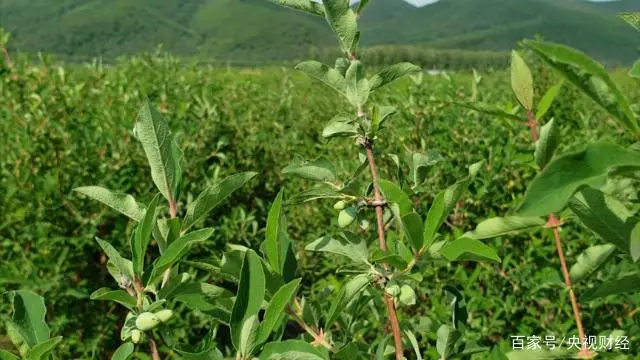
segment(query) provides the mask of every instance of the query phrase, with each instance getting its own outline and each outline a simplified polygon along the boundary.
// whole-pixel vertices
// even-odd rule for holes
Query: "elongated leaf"
[[[583,253],[578,256],[576,264],[573,265],[570,270],[570,276],[572,281],[576,283],[585,279],[600,268],[613,254],[615,250],[615,246],[610,244],[606,244],[604,245],[597,245],[587,248]]]
[[[547,113],[558,94],[564,84],[564,80],[563,80],[549,88],[542,98],[539,102],[537,106],[536,118],[538,121],[542,119],[546,113]]]
[[[629,72],[629,75],[635,78],[640,78],[640,60],[637,60],[632,67]]]
[[[206,228],[198,230],[186,234],[174,241],[160,257],[153,263],[153,272],[148,281],[147,284],[151,284],[157,281],[161,277],[163,272],[181,259],[189,250],[194,244],[201,243],[205,241],[213,234],[214,230],[213,228]]]
[[[421,72],[422,70],[420,67],[413,64],[406,62],[398,63],[387,67],[372,77],[369,82],[370,91],[374,91],[399,79],[405,76],[412,74]]]
[[[325,320],[325,327],[330,327],[340,314],[346,307],[369,283],[369,277],[365,274],[360,274],[355,276],[345,284],[344,284],[326,315]]]
[[[640,276],[636,275],[631,275],[622,278],[606,282],[584,293],[581,297],[581,299],[587,301],[611,295],[615,295],[640,291]]]
[[[183,230],[186,231],[198,220],[203,217],[219,205],[233,193],[258,174],[255,172],[242,172],[227,177],[206,189],[199,195],[195,201],[187,206],[187,212],[183,222]]]
[[[354,12],[350,7],[350,3],[342,0],[322,0],[325,10],[325,18],[337,36],[344,52],[349,54],[357,35],[358,29],[356,16]]]
[[[305,61],[296,65],[295,69],[305,73],[305,74],[322,82],[326,85],[332,88],[340,94],[345,95],[346,93],[346,81],[343,75],[339,71],[317,61]]]
[[[256,342],[258,334],[260,324],[257,313],[247,317],[247,318],[242,321],[241,328],[239,334],[239,344],[237,349],[244,357],[251,355],[258,344]]]
[[[134,309],[136,306],[136,299],[123,290],[113,290],[105,287],[97,290],[90,295],[90,300],[101,300],[114,301],[121,304],[130,309]]]
[[[345,74],[346,88],[346,97],[353,106],[359,107],[366,103],[370,92],[368,80],[365,77],[364,68],[359,60],[352,60]]]
[[[440,254],[450,261],[491,261],[500,262],[500,259],[496,251],[492,248],[478,240],[462,237],[450,242],[445,243],[443,247],[439,250]]]
[[[113,264],[119,274],[125,275],[129,280],[129,281],[133,281],[135,278],[133,271],[132,263],[128,260],[122,257],[118,251],[109,243],[96,237],[96,240],[106,254],[109,259],[109,262]],[[117,281],[121,281],[118,278]]]
[[[411,169],[410,176],[413,180],[414,184],[414,187],[416,187],[424,182],[426,178],[428,168],[444,160],[440,153],[434,150],[428,150],[425,154],[417,153],[413,153],[411,156]]]
[[[287,199],[287,204],[299,204],[315,200],[322,199],[330,198],[335,199],[339,199],[343,198],[343,195],[331,187],[324,184],[319,184],[316,187],[297,193]]]
[[[156,225],[157,218],[158,216],[157,207],[160,197],[160,193],[153,198],[145,212],[145,215],[136,228],[133,238],[133,242],[131,245],[133,270],[136,275],[141,276],[143,272],[145,255],[149,244],[151,240],[152,231]]]
[[[387,180],[383,179],[379,179],[378,183],[382,194],[388,203],[393,203],[398,205],[399,213],[400,216],[403,216],[411,212],[412,212],[413,206],[408,194],[395,184]]]
[[[245,254],[242,266],[237,296],[232,311],[230,320],[231,334],[233,345],[238,350],[243,342],[243,328],[247,319],[257,315],[263,301],[265,293],[265,276],[260,258],[254,251],[249,249]]]
[[[326,138],[341,137],[346,137],[353,136],[357,134],[357,127],[354,122],[356,121],[352,116],[343,114],[339,114],[331,119],[323,129],[322,136]]]
[[[293,249],[293,245],[286,232],[287,224],[284,212],[283,201],[284,189],[281,189],[270,209],[267,221],[266,238],[263,245],[263,250],[268,261],[274,271],[282,277],[286,283],[291,280],[295,274],[297,263]]]
[[[404,228],[404,230],[412,245],[415,250],[417,251],[421,249],[423,242],[423,235],[424,223],[420,215],[414,212],[412,212],[402,217],[402,221]]]
[[[19,336],[28,348],[33,348],[38,344],[49,340],[49,329],[45,320],[46,310],[44,298],[33,292],[25,290],[17,290],[9,293],[10,300],[13,308],[13,314],[11,320],[12,328],[18,333],[13,336]],[[8,332],[15,344],[16,342],[13,338],[12,334]],[[15,345],[20,348],[19,344]]]
[[[533,106],[533,82],[530,70],[525,62],[515,49],[511,54],[511,82],[512,88],[518,100],[523,107],[528,110],[532,110]]]
[[[548,164],[530,183],[523,202],[517,211],[520,216],[545,216],[551,213],[558,212],[566,206],[569,200],[579,188],[586,185],[594,187],[602,186],[606,180],[608,171],[612,168],[617,166],[640,167],[640,153],[628,150],[617,145],[599,142],[589,144],[585,150],[566,154],[557,157]]]
[[[174,189],[180,180],[177,176],[179,174],[180,160],[176,155],[173,138],[167,122],[161,114],[146,101],[144,102],[139,112],[137,121],[135,127],[138,139],[142,144],[144,150],[150,165],[152,178],[157,187],[162,194],[170,203],[175,201]]]
[[[414,334],[411,330],[405,330],[404,332],[409,339],[412,346],[416,355],[416,360],[423,360],[419,344]]]
[[[324,17],[324,6],[312,0],[269,0],[279,5],[310,14],[319,16]]]
[[[49,360],[51,353],[56,346],[62,341],[62,336],[58,336],[39,343],[33,347],[27,352],[26,357],[29,360]]]
[[[119,346],[117,350],[114,353],[111,359],[114,360],[128,360],[133,353],[134,349],[134,345],[130,342],[126,342]]]
[[[539,41],[524,40],[524,45],[530,49],[547,63],[558,71],[569,81],[590,97],[629,130],[636,134],[640,133],[640,127],[627,99],[611,78],[608,72],[603,66],[580,51],[562,45]]]
[[[0,360],[20,360],[20,357],[17,356],[7,351],[0,349]]]
[[[538,217],[523,217],[512,216],[508,217],[498,217],[485,220],[478,224],[473,231],[465,233],[462,237],[480,240],[490,238],[506,235],[512,233],[540,228],[546,224],[544,220]]]
[[[319,158],[308,162],[295,162],[282,169],[282,174],[290,174],[314,181],[336,181],[336,171],[334,166],[328,158],[324,157]]]
[[[598,235],[604,240],[617,246],[619,250],[626,253],[629,252],[631,235],[634,225],[631,212],[625,208],[624,204],[598,190],[588,187],[584,187],[573,197],[569,203],[569,208],[578,218],[583,225]]]
[[[555,150],[559,142],[559,133],[554,119],[552,119],[541,128],[539,140],[535,143],[535,159],[536,163],[540,168],[544,168],[552,158]]]
[[[630,254],[634,262],[638,261],[639,258],[640,260],[640,222],[637,222],[633,228],[630,235]]]
[[[286,308],[294,298],[300,285],[301,279],[296,279],[284,285],[275,293],[266,309],[263,319],[263,322],[260,324],[257,344],[264,343],[272,332],[279,326]]]
[[[483,113],[489,115],[509,120],[520,121],[525,120],[519,116],[505,111],[492,105],[476,102],[469,102],[453,101],[454,104]]]
[[[322,237],[314,241],[306,246],[304,250],[311,251],[327,252],[345,256],[358,263],[367,263],[368,255],[367,247],[365,242],[359,239],[353,234],[346,235],[342,233],[339,238],[334,238],[327,236]]]
[[[180,356],[181,359],[188,360],[224,360],[224,357],[221,351],[214,346],[210,345],[212,346],[190,351],[179,349],[174,349]]]
[[[75,191],[101,202],[106,205],[136,221],[140,221],[144,215],[145,208],[143,204],[139,203],[130,195],[113,191],[99,186],[86,186],[84,187],[80,187],[73,189]]]
[[[437,337],[436,348],[442,359],[446,359],[454,353],[456,343],[461,336],[460,332],[449,325],[441,325],[437,332]]]
[[[441,225],[454,208],[456,204],[469,185],[470,181],[468,178],[457,182],[437,195],[428,212],[423,235],[423,248],[428,248],[432,243]]]
[[[287,340],[285,341],[267,343],[259,357],[259,360],[329,360],[328,355],[315,348],[310,344],[301,340]]]

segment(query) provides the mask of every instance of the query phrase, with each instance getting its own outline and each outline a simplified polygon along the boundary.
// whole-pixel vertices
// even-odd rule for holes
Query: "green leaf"
[[[358,29],[356,15],[350,7],[350,3],[343,0],[322,0],[325,10],[325,18],[338,38],[342,49],[346,53],[350,55],[350,49],[352,48],[357,35]]]
[[[287,203],[291,205],[299,204],[320,199],[332,198],[333,199],[339,199],[343,198],[343,195],[331,187],[324,184],[318,184],[317,186],[312,188],[293,195],[288,198]]]
[[[114,360],[128,360],[133,353],[134,349],[134,345],[130,342],[126,342],[119,346],[117,350],[114,353],[111,359]]]
[[[249,249],[245,254],[241,270],[240,279],[237,296],[231,313],[230,324],[232,341],[235,348],[239,350],[241,345],[247,341],[243,336],[243,331],[248,319],[253,318],[258,314],[265,295],[265,276],[260,258],[253,250]],[[244,335],[246,336],[246,330]]]
[[[542,119],[546,113],[547,113],[558,94],[564,84],[564,80],[562,80],[547,90],[547,91],[539,102],[537,106],[536,118],[538,121]]]
[[[607,70],[600,64],[582,52],[562,45],[538,41],[525,40],[524,45],[530,49],[547,63],[558,71],[567,79],[607,111],[625,127],[636,134],[640,133],[640,127],[627,99],[611,78]]]
[[[630,254],[634,262],[638,261],[639,258],[640,260],[640,222],[637,222],[633,228],[630,235]]]
[[[437,337],[436,348],[442,359],[446,359],[451,355],[455,353],[455,347],[456,343],[461,336],[460,332],[449,325],[444,324],[439,327],[437,333]]]
[[[421,67],[415,65],[407,62],[399,63],[387,67],[372,77],[369,81],[369,85],[370,91],[374,91],[395,81],[403,77],[411,74],[418,73],[422,71]]]
[[[283,203],[284,189],[281,189],[270,209],[267,220],[266,237],[263,247],[266,258],[274,271],[285,279],[285,282],[291,280],[296,271],[297,265],[292,243],[288,237],[286,231],[287,225],[283,207]]]
[[[326,138],[341,137],[346,137],[353,136],[357,134],[357,126],[354,124],[355,120],[351,115],[342,114],[338,114],[331,119],[327,124],[323,130],[322,136]]]
[[[423,244],[423,235],[424,223],[420,215],[414,212],[411,212],[402,217],[402,223],[404,227],[404,230],[410,240],[413,247],[416,251],[420,250]]]
[[[440,250],[440,254],[450,261],[494,261],[499,263],[500,259],[496,251],[492,248],[478,240],[462,237],[450,242],[445,243],[443,247]]]
[[[329,360],[328,355],[315,348],[310,344],[301,340],[285,340],[287,341],[273,342],[266,344],[258,360]]]
[[[239,344],[237,350],[245,357],[253,353],[254,349],[258,345],[256,342],[258,334],[260,324],[257,313],[250,316],[243,320],[241,324],[241,328],[239,334]]]
[[[365,77],[364,68],[359,60],[352,60],[345,74],[346,88],[346,97],[353,106],[359,107],[366,103],[370,92],[368,80]]]
[[[149,102],[145,101],[139,112],[135,127],[138,139],[141,143],[150,165],[152,178],[157,187],[164,197],[171,203],[175,202],[175,196],[174,191],[180,179],[177,175],[179,174],[180,160],[176,155],[174,140],[166,120],[155,108],[152,108]]]
[[[133,281],[135,278],[133,271],[132,263],[128,260],[122,257],[118,251],[109,243],[96,237],[96,240],[106,254],[110,261],[114,266],[118,272],[118,273],[127,277],[129,281]],[[121,281],[118,278],[117,281]]]
[[[355,276],[345,284],[344,284],[326,315],[325,327],[330,327],[340,314],[355,297],[368,286],[370,280],[367,274],[360,274]]]
[[[514,49],[511,54],[511,82],[512,88],[520,104],[527,110],[532,110],[533,106],[533,80],[528,66],[519,54]]]
[[[213,234],[214,230],[213,228],[206,228],[198,230],[185,234],[170,244],[165,253],[164,253],[153,263],[153,272],[146,285],[154,283],[161,277],[163,272],[181,259],[189,250],[194,244],[203,242],[209,238]]]
[[[522,203],[517,211],[520,216],[545,216],[562,210],[567,204],[569,200],[579,188],[586,185],[596,187],[603,186],[607,178],[607,173],[614,167],[623,166],[634,167],[640,167],[640,154],[613,144],[598,142],[589,144],[585,150],[565,154],[554,159],[530,182]]]
[[[132,264],[135,275],[141,276],[143,272],[145,255],[149,244],[151,240],[152,231],[156,225],[158,214],[157,207],[160,197],[160,193],[153,198],[146,211],[143,218],[138,225],[135,231],[131,245],[132,257]]]
[[[323,17],[325,16],[324,10],[324,6],[321,4],[319,4],[312,0],[269,0],[272,2],[279,5],[296,10],[301,11],[306,13]]]
[[[585,279],[600,268],[613,254],[615,250],[615,246],[610,244],[606,244],[604,245],[597,245],[587,248],[583,253],[578,256],[576,264],[573,265],[570,270],[570,277],[573,282],[576,283]]]
[[[613,197],[605,194],[601,191],[588,187],[584,187],[569,201],[569,208],[578,218],[583,225],[598,235],[604,240],[617,246],[619,250],[626,253],[629,252],[631,235],[634,225],[632,214],[622,203]]]
[[[187,211],[183,223],[183,230],[186,231],[198,220],[217,207],[234,192],[244,185],[250,180],[258,174],[255,172],[242,172],[227,177],[204,190],[197,198],[196,200],[187,206]]]
[[[0,360],[20,360],[20,357],[17,356],[7,351],[0,349]]]
[[[373,105],[371,120],[371,136],[375,137],[378,132],[383,126],[387,119],[389,117],[397,112],[396,108],[389,106],[379,106],[376,104]]]
[[[31,360],[48,360],[50,357],[53,350],[62,340],[62,336],[58,336],[39,343],[31,348],[29,350],[26,355],[26,359]]]
[[[440,153],[434,150],[428,150],[426,154],[417,153],[413,153],[411,157],[411,170],[410,177],[412,177],[414,184],[413,186],[416,187],[423,183],[426,178],[428,168],[444,160]]]
[[[437,195],[428,212],[423,235],[423,248],[428,248],[432,243],[441,225],[454,208],[456,204],[466,190],[470,182],[469,178],[457,182]]]
[[[37,344],[45,342],[49,339],[49,328],[45,321],[46,310],[44,298],[35,293],[25,290],[18,290],[9,292],[10,301],[13,308],[13,314],[10,322],[7,322],[8,327],[7,332],[12,341],[23,355],[28,349],[34,348]]]
[[[286,308],[294,298],[300,285],[301,279],[296,279],[284,285],[275,293],[266,309],[263,319],[263,322],[260,324],[257,344],[264,343],[269,337],[272,332],[279,326],[282,321]]]
[[[379,179],[378,184],[381,192],[383,196],[387,202],[397,204],[399,212],[398,216],[403,216],[413,211],[413,206],[408,194],[395,184],[391,182],[384,179]]]
[[[305,246],[305,250],[310,251],[327,252],[345,256],[357,263],[368,263],[368,252],[366,243],[353,234],[349,233],[342,233],[339,238],[334,238],[327,236],[322,237]]]
[[[145,209],[144,205],[138,202],[130,195],[113,191],[99,186],[86,186],[72,189],[75,191],[81,193],[110,207],[136,221],[140,221],[144,215]]]
[[[90,300],[100,300],[113,301],[121,304],[131,310],[135,309],[137,302],[135,298],[129,295],[126,291],[122,290],[114,290],[104,287],[93,292],[90,296]]]
[[[322,82],[326,85],[332,88],[340,94],[345,95],[346,93],[346,81],[343,75],[339,71],[317,61],[305,61],[296,65],[295,69],[300,71],[311,77],[316,79]]]
[[[596,287],[585,292],[581,297],[582,300],[587,301],[611,295],[615,295],[640,291],[640,276],[636,275],[632,275],[614,280],[610,280]]]
[[[462,237],[480,240],[483,239],[492,238],[517,232],[530,230],[540,228],[545,225],[545,221],[538,217],[526,217],[510,216],[508,217],[498,217],[485,220],[478,224],[473,231],[465,233]]]
[[[541,127],[540,136],[539,140],[535,143],[535,159],[536,163],[540,168],[544,168],[552,158],[559,142],[559,132],[554,119],[551,119],[548,123]]]
[[[629,72],[629,76],[636,78],[640,78],[640,60],[637,60],[632,67]]]
[[[506,112],[498,107],[492,105],[476,102],[469,102],[453,101],[454,104],[489,115],[504,119],[517,121],[519,122],[524,120],[523,118],[517,115],[510,113]]]
[[[322,156],[312,161],[302,162],[295,162],[282,169],[282,173],[295,175],[309,180],[318,181],[327,181],[331,182],[336,180],[336,171],[334,165],[326,157]]]
[[[409,339],[412,346],[416,355],[416,360],[423,360],[421,352],[419,346],[419,344],[414,334],[411,330],[405,330],[405,333]]]

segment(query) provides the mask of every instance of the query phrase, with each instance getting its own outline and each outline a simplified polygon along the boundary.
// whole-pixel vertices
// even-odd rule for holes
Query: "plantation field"
[[[91,358],[108,359],[119,345],[126,309],[112,302],[89,300],[90,294],[101,287],[115,287],[106,266],[107,259],[94,237],[106,240],[123,254],[128,254],[133,221],[71,189],[89,184],[129,193],[146,205],[155,194],[144,150],[132,134],[138,110],[146,97],[161,111],[184,154],[183,185],[178,207],[183,212],[204,187],[238,171],[254,171],[259,173],[198,224],[215,228],[212,237],[192,249],[180,266],[201,281],[235,290],[236,285],[222,279],[217,263],[232,242],[260,251],[270,207],[282,186],[288,200],[311,186],[311,182],[282,174],[282,169],[298,159],[314,159],[324,155],[334,163],[338,179],[345,179],[358,168],[357,143],[323,139],[322,129],[337,111],[354,112],[348,103],[323,86],[291,68],[242,69],[191,65],[165,54],[142,54],[105,67],[98,62],[83,64],[59,64],[45,56],[39,60],[14,54],[12,66],[0,67],[0,292],[20,289],[33,291],[45,297],[50,333],[65,337],[55,352],[59,359]],[[521,111],[511,89],[508,68],[432,76],[425,73],[400,80],[373,94],[375,103],[394,105],[399,111],[387,121],[388,135],[376,144],[380,177],[403,183],[417,212],[425,214],[439,192],[467,174],[469,165],[484,159],[481,169],[440,231],[443,239],[452,239],[472,229],[483,219],[509,214],[521,201],[527,185],[537,171],[527,124],[483,114],[453,103],[474,100],[510,111]],[[550,230],[538,230],[484,240],[498,252],[501,262],[441,261],[420,269],[422,280],[416,290],[417,304],[397,309],[401,324],[413,332],[425,359],[437,359],[436,332],[442,323],[451,322],[451,303],[444,289],[451,285],[463,292],[468,314],[465,342],[511,351],[513,336],[576,336],[576,328]],[[334,199],[286,205],[289,238],[293,241],[302,280],[299,296],[315,298],[325,307],[336,296],[346,274],[336,270],[345,263],[342,257],[302,251],[305,246],[331,229],[338,230]],[[556,120],[561,140],[558,152],[580,147],[596,138],[629,147],[635,140],[601,108],[567,82],[541,121]],[[594,336],[622,329],[631,341],[631,350],[621,350],[615,359],[639,359],[638,292],[580,302],[586,334]],[[177,302],[171,336],[158,344],[162,358],[173,358],[175,344],[197,344],[210,329],[217,329],[215,344],[226,356],[233,356],[229,330],[202,311],[189,311],[186,304]],[[385,337],[386,314],[378,312],[379,307],[363,306],[347,332],[358,342],[375,348]],[[584,249],[604,242],[567,211],[560,215],[565,222],[560,230],[569,267]],[[587,280],[576,285],[577,296],[595,285],[633,271],[635,265],[621,258],[610,261]],[[424,182],[417,183],[404,165],[398,170],[393,153],[405,165],[409,154],[438,152],[443,159],[428,168]],[[538,98],[561,78],[528,55]],[[620,70],[611,70],[613,78],[633,104],[640,104],[640,82]],[[303,338],[305,331],[292,322],[284,330],[284,338]],[[375,246],[375,228],[353,228]],[[0,302],[2,321],[11,317],[11,304],[4,297]],[[11,348],[8,338],[0,334],[0,348]],[[472,359],[488,359],[487,353],[474,355]],[[638,194],[622,194],[635,202]],[[369,213],[369,223],[375,224],[375,214]],[[140,352],[138,359],[151,358]]]

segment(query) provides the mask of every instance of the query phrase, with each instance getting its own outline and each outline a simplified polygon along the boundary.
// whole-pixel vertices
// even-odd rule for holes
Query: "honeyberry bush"
[[[289,326],[282,325],[270,339],[303,339],[347,356],[364,352],[393,353],[393,341],[385,330],[388,316],[380,300],[386,294],[396,297],[406,357],[436,358],[463,348],[441,344],[463,332],[460,344],[486,351],[495,344],[507,353],[510,335],[567,334],[575,333],[570,304],[558,301],[563,285],[550,231],[514,236],[504,236],[486,242],[503,258],[501,264],[435,261],[419,268],[422,282],[393,283],[363,291],[347,313],[355,316],[338,316],[339,330],[325,327],[353,285],[367,284],[335,256],[317,257],[303,250],[303,242],[315,250],[326,241],[316,241],[331,233],[334,243],[344,237],[370,240],[371,260],[404,270],[412,258],[401,248],[397,255],[376,252],[377,232],[367,186],[369,172],[356,152],[370,133],[366,121],[343,121],[364,133],[359,142],[334,139],[326,146],[321,138],[327,120],[339,109],[356,118],[355,106],[292,72],[277,70],[249,72],[183,67],[171,57],[145,56],[123,61],[111,70],[98,64],[63,68],[43,62],[37,66],[18,56],[2,69],[3,114],[16,121],[2,123],[21,148],[9,147],[3,168],[7,215],[2,230],[9,261],[4,263],[7,289],[28,288],[46,296],[53,333],[66,335],[54,351],[61,356],[108,358],[120,344],[119,355],[132,351],[131,336],[133,317],[147,312],[154,326],[138,336],[155,339],[162,357],[216,347],[226,355],[278,352],[283,348],[260,349],[261,340],[242,348],[237,324],[255,324],[255,302],[242,311],[221,298],[246,293],[241,270],[246,262],[249,280],[266,276],[283,266],[267,245],[276,243],[297,252],[296,278],[282,291],[299,292],[288,311]],[[392,220],[388,241],[412,246],[411,215],[397,213],[409,209],[424,216],[437,204],[440,191],[468,176],[467,165],[484,160],[462,201],[455,204],[452,216],[445,216],[441,239],[453,244],[469,237],[460,236],[484,219],[505,214],[520,198],[537,169],[531,158],[530,132],[514,118],[521,117],[505,72],[433,79],[418,75],[370,94],[372,103],[397,106],[396,114],[386,120],[384,134],[374,140],[380,178],[393,180],[385,190],[387,220]],[[146,204],[159,203],[144,153],[137,144],[130,119],[146,93],[159,108],[155,122],[164,114],[185,160],[176,211],[188,211],[203,188],[215,188],[234,172],[253,170],[261,171],[203,222],[216,229],[204,246],[197,246],[179,266],[190,277],[171,272],[167,280],[185,279],[185,288],[201,282],[215,301],[163,301],[152,293],[143,294],[141,304],[124,306],[86,300],[95,289],[122,285],[137,297],[134,272],[131,287],[121,276],[111,279],[108,263],[93,237],[107,240],[128,258],[130,244],[140,243],[141,224],[128,224],[114,212],[87,204],[70,190],[91,183],[129,193]],[[596,138],[622,144],[634,139],[570,84],[564,84],[547,112],[556,119],[563,140],[557,152]],[[619,328],[634,336],[637,296],[621,294],[582,305],[582,319],[590,335]],[[560,230],[569,262],[596,240],[592,233],[568,221]],[[620,272],[631,274],[635,267],[628,261],[608,262],[581,286],[588,287],[618,278]],[[533,66],[536,94],[559,82],[562,77],[546,71],[545,64]],[[354,209],[339,213],[331,208],[338,199],[350,201],[349,206],[360,203],[358,221],[349,225],[348,233],[340,235],[339,225],[346,225]],[[467,109],[489,104],[511,115],[512,122],[498,122],[495,110],[489,117]],[[164,254],[154,242],[141,272],[149,276]],[[330,176],[324,189],[295,179],[295,175]],[[359,172],[357,193],[334,184]],[[271,305],[279,283],[268,277],[264,294]],[[330,192],[332,199],[296,204],[318,191]],[[621,76],[628,97],[637,101],[637,84]],[[173,310],[166,324],[155,313],[162,308]],[[327,172],[324,159],[331,159],[336,170]],[[146,340],[135,356],[150,352]],[[205,339],[198,349],[183,346]],[[162,216],[172,217],[168,200]],[[24,223],[35,224],[32,232],[24,232]],[[108,290],[100,290],[93,297],[106,296]],[[293,165],[291,152],[301,152]],[[93,262],[87,261],[87,253],[95,254]],[[374,267],[373,276],[385,272]],[[229,242],[246,246],[225,247]],[[464,102],[467,108],[451,105]],[[106,316],[95,318],[97,310]],[[375,79],[375,70],[366,79]],[[491,356],[501,356],[495,348]]]

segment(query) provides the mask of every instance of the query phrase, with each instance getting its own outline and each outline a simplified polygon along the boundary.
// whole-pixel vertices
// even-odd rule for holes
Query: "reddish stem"
[[[580,341],[582,346],[579,355],[584,356],[589,356],[593,354],[588,350],[583,325],[581,319],[581,314],[579,305],[572,284],[561,242],[558,227],[561,223],[559,219],[553,214],[548,217],[547,227],[552,228],[557,252],[561,263],[561,269],[564,279],[565,284],[568,290],[571,303],[579,335]]]
[[[151,354],[152,360],[160,360],[159,352],[158,352],[156,344],[154,340],[150,338],[148,342]]]
[[[374,189],[374,194],[375,200],[378,205],[375,206],[376,210],[378,237],[380,249],[383,251],[387,251],[383,213],[382,197],[379,189],[377,169],[371,143],[365,140],[363,145],[366,151]],[[404,360],[404,351],[400,328],[395,305],[393,298],[385,292],[384,299],[391,325],[394,342],[396,360]]]
[[[531,131],[531,136],[534,143],[538,141],[537,122],[533,114],[529,109],[527,112],[527,120],[528,118],[527,125]]]

